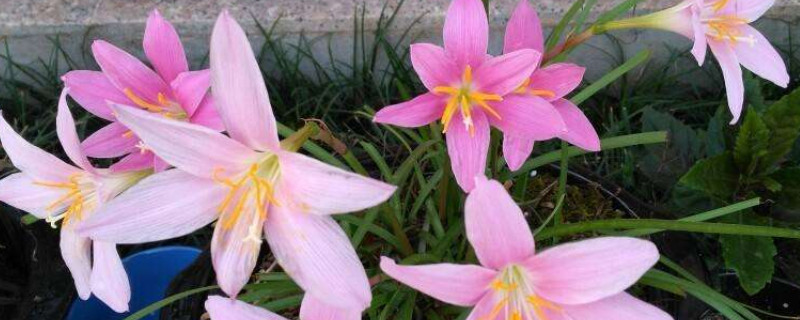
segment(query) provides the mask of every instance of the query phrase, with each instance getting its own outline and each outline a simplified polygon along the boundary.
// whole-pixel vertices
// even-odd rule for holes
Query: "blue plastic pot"
[[[168,286],[174,277],[193,262],[201,252],[198,248],[175,246],[169,246],[151,249],[139,252],[127,257],[122,260],[130,281],[132,294],[129,307],[130,311],[126,313],[116,313],[94,296],[85,301],[78,298],[73,302],[66,320],[108,320],[123,319],[133,313],[155,302],[162,300],[165,296]],[[158,320],[159,309],[142,319],[148,320]]]

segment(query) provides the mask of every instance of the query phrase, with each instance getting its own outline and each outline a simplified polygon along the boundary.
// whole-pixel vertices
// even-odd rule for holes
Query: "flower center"
[[[188,120],[188,115],[178,103],[168,99],[163,93],[158,93],[157,99],[157,103],[152,103],[138,96],[130,89],[126,87],[123,91],[126,96],[139,107],[151,112],[160,114],[166,118],[178,120]]]
[[[67,226],[71,221],[82,220],[86,211],[92,209],[95,196],[94,190],[95,186],[90,180],[84,178],[81,173],[75,173],[69,177],[68,182],[33,181],[35,185],[64,190],[64,194],[59,198],[48,205],[45,209],[49,214],[45,219],[46,222],[50,223],[52,228],[56,228],[56,222],[63,220],[62,227]]]
[[[491,283],[490,287],[500,298],[488,314],[478,318],[484,320],[496,319],[501,312],[505,312],[507,319],[518,320],[526,319],[531,320],[548,320],[545,310],[550,310],[558,312],[563,311],[560,307],[536,295],[533,289],[530,285],[529,277],[526,270],[523,267],[515,265],[510,265],[504,269],[496,279]]]
[[[267,218],[269,204],[277,206],[281,205],[274,197],[274,186],[280,175],[280,168],[277,156],[270,154],[259,162],[252,164],[248,170],[235,179],[228,178],[221,175],[221,169],[214,172],[214,180],[224,185],[230,189],[218,208],[220,215],[220,222],[225,229],[231,229],[240,218],[243,212],[251,212],[256,215],[252,220],[246,240],[261,243],[261,230],[263,221]]]
[[[550,99],[555,98],[556,96],[555,92],[551,90],[533,88],[529,86],[531,81],[528,77],[518,88],[514,90],[514,93],[519,94],[529,94],[533,96],[538,96],[543,98]]]
[[[733,15],[725,15],[704,19],[701,21],[708,26],[706,34],[719,41],[728,40],[732,43],[744,42],[750,44],[751,46],[755,44],[756,40],[753,35],[744,36],[739,27],[747,24],[747,20]]]
[[[475,90],[472,81],[472,71],[471,66],[467,65],[462,76],[462,81],[459,87],[453,86],[437,86],[432,91],[437,94],[445,94],[450,95],[441,119],[443,126],[443,133],[447,132],[452,119],[456,111],[461,111],[463,122],[470,132],[473,137],[475,133],[474,125],[472,119],[472,107],[477,105],[492,116],[501,119],[500,115],[490,106],[488,105],[487,101],[502,101],[502,97],[496,94],[485,93]]]

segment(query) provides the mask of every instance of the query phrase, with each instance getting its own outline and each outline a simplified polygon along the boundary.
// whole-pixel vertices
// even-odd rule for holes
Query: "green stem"
[[[587,232],[618,229],[658,229],[668,231],[694,232],[698,233],[739,235],[771,237],[800,239],[800,230],[760,226],[718,223],[696,222],[668,220],[646,219],[612,219],[610,220],[591,221],[585,222],[568,224],[564,224],[558,227],[548,228],[536,235],[537,240],[544,239],[556,236],[564,236]]]
[[[760,198],[755,198],[744,201],[735,204],[694,215],[678,219],[678,221],[701,222],[718,218],[753,207],[760,205]],[[660,232],[664,230],[653,229],[649,230],[645,229],[646,230],[632,230],[625,233],[623,235],[637,237]]]
[[[398,239],[401,245],[400,249],[401,253],[405,256],[409,256],[414,254],[414,250],[406,234],[401,225],[392,211],[390,210],[388,205],[384,205],[383,208],[384,217],[390,225],[394,234]]]
[[[562,201],[565,199],[566,193],[568,173],[569,155],[568,143],[562,139],[561,143],[560,168],[557,193],[555,198],[560,200],[558,201]],[[559,227],[563,222],[563,218],[562,213],[563,209],[563,205],[554,210],[553,219],[553,224],[555,228]],[[558,243],[558,237],[554,235],[553,240],[554,244]]]

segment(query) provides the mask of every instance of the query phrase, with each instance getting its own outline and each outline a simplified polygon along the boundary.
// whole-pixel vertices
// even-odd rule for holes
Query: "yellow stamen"
[[[550,99],[556,97],[556,95],[554,91],[542,89],[530,89],[529,92],[531,95],[538,96]]]
[[[749,43],[750,45],[754,45],[756,41],[754,35],[743,36],[740,27],[748,23],[747,19],[732,15],[723,15],[701,21],[706,24],[709,30],[705,33],[719,41],[728,40],[734,44],[741,42]]]
[[[45,187],[60,189],[64,189],[66,193],[46,206],[44,210],[48,211],[48,216],[44,219],[54,228],[56,228],[55,222],[62,220],[62,227],[68,225],[70,221],[83,219],[83,212],[88,209],[87,203],[81,187],[80,172],[70,176],[68,182],[60,182],[34,181],[33,184]],[[64,211],[54,215],[55,212],[63,209]],[[62,208],[66,205],[66,209]]]
[[[123,136],[121,137],[128,138],[132,138],[134,135],[132,131],[129,130],[127,131],[121,135]]]
[[[499,277],[490,283],[489,288],[497,295],[498,301],[491,310],[480,318],[481,320],[496,319],[500,314],[500,312],[504,312],[506,320],[520,320],[525,319],[548,320],[546,310],[555,311],[561,313],[563,311],[561,307],[536,295],[530,283],[530,279],[528,274],[524,267],[512,265],[502,270]]]
[[[456,112],[460,111],[464,125],[465,125],[473,137],[475,134],[475,129],[472,117],[473,107],[477,106],[493,117],[501,120],[500,114],[487,103],[489,101],[503,101],[502,96],[495,94],[480,92],[474,89],[472,83],[473,79],[472,68],[468,64],[463,72],[461,82],[458,86],[437,86],[431,91],[436,94],[450,96],[443,112],[441,120],[443,127],[443,133],[446,133],[450,127],[450,124]]]
[[[163,107],[148,102],[138,96],[129,88],[125,88],[123,91],[126,96],[133,102],[138,106],[149,111],[154,112],[161,112]]]
[[[722,9],[728,4],[729,0],[718,0],[712,4],[712,8],[716,13],[716,11],[720,11]]]
[[[127,88],[122,91],[135,104],[143,109],[151,112],[160,114],[167,118],[177,120],[184,120],[188,118],[188,115],[179,104],[168,99],[166,95],[162,93],[157,93],[157,104],[152,103],[138,96],[131,89]]]

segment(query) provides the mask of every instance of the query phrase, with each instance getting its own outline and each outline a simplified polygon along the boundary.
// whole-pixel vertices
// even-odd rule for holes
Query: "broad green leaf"
[[[726,131],[730,126],[728,125],[731,119],[730,113],[726,105],[721,105],[717,110],[714,116],[709,121],[705,138],[705,150],[706,156],[716,156],[726,151]]]
[[[736,191],[739,178],[739,172],[730,153],[727,152],[717,156],[698,161],[680,180],[680,183],[688,187],[705,192],[711,195],[729,199]]]
[[[781,216],[773,216],[778,219],[796,220],[800,215],[800,167],[791,167],[778,170],[768,178],[780,184],[780,190],[775,192],[774,199],[776,202],[776,208],[781,212],[775,212]]]
[[[753,110],[749,110],[746,114],[743,124],[738,134],[734,149],[734,160],[741,173],[747,176],[757,175],[756,169],[760,159],[768,153],[770,132],[766,125],[759,114]]]
[[[647,107],[642,111],[642,132],[659,131],[667,131],[669,137],[666,144],[645,145],[646,154],[641,160],[640,170],[654,183],[666,189],[673,186],[677,181],[699,158],[703,157],[703,141],[695,130],[669,114]]]
[[[758,237],[739,235],[721,235],[719,239],[722,249],[722,253],[726,266],[731,269],[735,270],[742,288],[750,295],[754,295],[763,289],[765,285],[771,281],[775,265],[773,257],[777,254],[777,250],[771,237]],[[725,220],[729,222],[748,223],[759,223],[752,218],[752,213],[744,213],[735,215]]]
[[[762,159],[759,164],[758,172],[769,172],[774,171],[776,165],[780,163],[783,159],[791,150],[800,133],[800,89],[797,89],[773,104],[768,108],[763,117],[763,121],[772,133],[769,139],[769,151]]]

